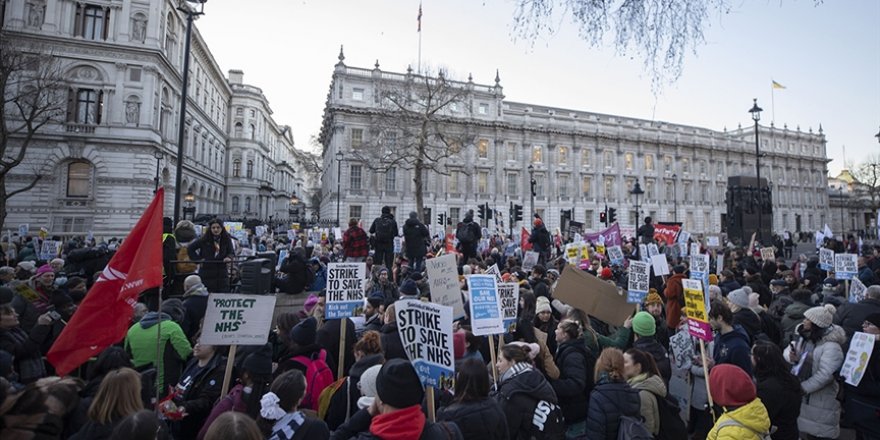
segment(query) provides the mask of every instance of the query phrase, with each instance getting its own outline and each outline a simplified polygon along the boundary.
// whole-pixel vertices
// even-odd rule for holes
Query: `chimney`
[[[244,74],[242,70],[229,70],[228,73],[229,83],[234,84],[242,84],[243,82],[243,76]]]

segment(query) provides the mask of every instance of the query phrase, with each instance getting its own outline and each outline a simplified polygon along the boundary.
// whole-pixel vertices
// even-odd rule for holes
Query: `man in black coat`
[[[644,224],[639,228],[637,234],[642,244],[649,244],[654,242],[654,231],[655,229],[651,217],[646,217],[644,220]]]
[[[846,331],[848,340],[850,340],[856,331],[862,331],[862,325],[868,316],[875,313],[880,313],[880,285],[874,285],[867,288],[864,299],[856,304],[847,302],[837,310],[833,323],[839,325]]]
[[[384,206],[381,210],[381,215],[374,220],[369,230],[373,237],[373,244],[375,252],[374,261],[378,264],[384,264],[387,269],[391,270],[394,256],[393,251],[393,240],[398,234],[398,226],[389,206]]]
[[[403,232],[405,243],[405,253],[410,263],[412,270],[420,273],[424,268],[425,257],[427,253],[427,244],[429,240],[430,234],[427,227],[419,221],[417,212],[411,212],[403,227]]]
[[[312,280],[309,280],[310,269],[305,258],[305,250],[298,246],[294,248],[289,257],[282,262],[279,272],[286,277],[279,280],[278,285],[282,292],[289,294],[297,294],[302,292],[310,285]]]
[[[477,254],[477,245],[482,237],[481,226],[473,221],[473,210],[468,210],[462,222],[457,225],[456,232],[456,238],[458,241],[458,250],[462,255],[459,261],[459,268],[467,263],[471,258],[475,258]]]
[[[532,244],[533,250],[539,254],[539,263],[544,264],[549,258],[552,245],[552,238],[542,219],[536,216],[533,222],[533,227],[528,241]]]

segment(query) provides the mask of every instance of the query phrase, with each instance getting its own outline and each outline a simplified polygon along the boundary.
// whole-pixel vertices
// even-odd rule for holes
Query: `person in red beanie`
[[[613,277],[613,273],[610,267],[605,267],[601,270],[600,274],[600,278],[604,280],[611,280]]]
[[[756,387],[750,376],[739,367],[731,364],[720,364],[712,368],[709,377],[709,389],[716,405],[722,407],[723,412],[707,436],[707,440],[725,439],[736,440],[762,440],[770,431],[770,422],[767,410],[757,395]]]

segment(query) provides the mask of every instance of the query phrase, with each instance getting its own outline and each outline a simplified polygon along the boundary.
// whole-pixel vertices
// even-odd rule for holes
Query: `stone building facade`
[[[534,207],[552,229],[559,226],[562,210],[572,210],[572,220],[582,222],[589,231],[604,227],[598,220],[605,207],[617,209],[617,221],[623,225],[635,226],[635,197],[629,193],[637,181],[645,192],[639,199],[640,216],[650,215],[657,221],[680,221],[687,230],[697,233],[721,231],[724,224],[727,176],[755,174],[754,128],[719,131],[685,125],[507,101],[497,72],[494,85],[478,85],[471,80],[453,83],[466,92],[461,107],[444,109],[445,116],[472,135],[472,141],[446,161],[444,173],[426,173],[425,207],[436,225],[438,213],[445,213],[455,222],[462,218],[466,210],[485,203],[500,213],[506,229],[510,203],[523,205],[525,219],[530,218],[530,165],[536,182]],[[379,170],[353,158],[352,151],[369,143],[379,111],[381,89],[391,83],[404,83],[418,77],[410,68],[405,74],[381,71],[377,62],[373,70],[346,66],[341,52],[333,73],[325,108],[320,141],[323,147],[322,218],[335,218],[338,197],[343,224],[350,216],[372,220],[386,204],[396,209],[399,220],[416,207],[411,168]],[[826,188],[826,140],[821,128],[816,132],[761,126],[762,176],[771,181],[774,204],[773,224],[776,231],[814,230],[828,220],[828,198]],[[343,152],[343,163],[336,162],[337,152]]]

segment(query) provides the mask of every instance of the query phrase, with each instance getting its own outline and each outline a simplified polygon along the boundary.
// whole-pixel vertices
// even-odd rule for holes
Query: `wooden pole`
[[[237,349],[237,345],[234,344],[230,346],[223,383],[221,390],[221,398],[225,396],[228,392],[234,366],[234,361],[236,354]]]
[[[432,423],[436,421],[436,416],[434,396],[434,387],[430,386],[426,390],[426,397],[428,412],[428,418]]]
[[[714,404],[709,384],[709,370],[707,364],[707,358],[705,346],[705,342],[701,339],[699,339],[703,370],[704,372],[705,382],[709,405],[709,407],[713,420],[713,424],[715,420]]]
[[[494,383],[495,383],[497,387],[498,380],[498,372],[496,366],[497,361],[495,345],[494,341],[495,337],[494,335],[488,335],[489,341],[489,348],[491,360],[491,365]]]
[[[338,366],[338,372],[337,379],[344,377],[345,369],[345,348],[346,338],[347,324],[348,318],[345,317],[341,318],[340,331],[339,353]]]

